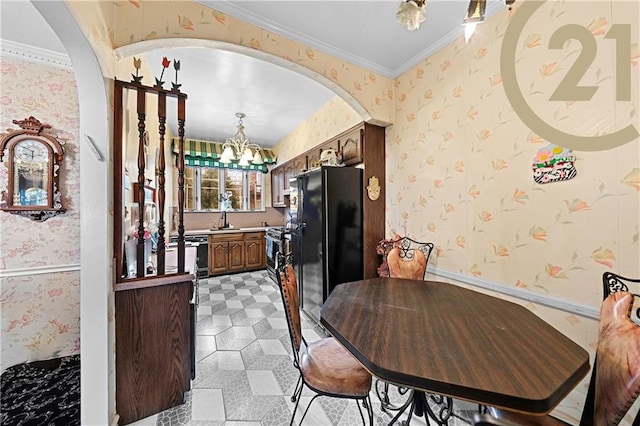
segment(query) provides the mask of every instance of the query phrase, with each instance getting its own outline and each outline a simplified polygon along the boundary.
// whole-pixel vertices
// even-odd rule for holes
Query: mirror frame
[[[2,162],[5,152],[8,151],[7,167],[8,175],[6,192],[3,191],[0,201],[0,210],[27,217],[35,221],[43,221],[49,218],[65,212],[61,202],[61,194],[59,190],[59,182],[60,166],[64,156],[64,149],[63,144],[50,134],[41,133],[46,129],[51,129],[50,125],[44,124],[32,116],[22,120],[11,121],[19,126],[22,130],[10,130],[2,135],[0,142],[0,162]],[[48,159],[47,205],[13,205],[14,184],[15,156],[15,149],[17,144],[27,140],[33,140],[42,144],[47,148]]]

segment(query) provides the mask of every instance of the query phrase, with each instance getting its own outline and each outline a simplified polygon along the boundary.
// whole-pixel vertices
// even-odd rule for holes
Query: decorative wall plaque
[[[552,144],[539,149],[533,161],[532,168],[534,181],[539,184],[543,184],[571,179],[577,175],[577,171],[574,164],[576,158],[570,149],[563,148]]]
[[[379,198],[381,189],[379,185],[379,181],[377,177],[373,176],[369,178],[368,183],[367,189],[368,197],[373,201],[377,200]]]

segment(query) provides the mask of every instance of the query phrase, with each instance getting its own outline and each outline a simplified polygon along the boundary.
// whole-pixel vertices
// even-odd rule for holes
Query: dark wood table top
[[[517,304],[450,284],[438,282],[385,278],[375,278],[338,285],[321,308],[321,324],[356,357],[374,376],[392,383],[488,405],[535,414],[548,413],[574,388],[590,369],[588,352],[524,307]]]

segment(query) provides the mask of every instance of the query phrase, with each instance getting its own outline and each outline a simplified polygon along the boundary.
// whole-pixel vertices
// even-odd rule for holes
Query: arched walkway
[[[78,88],[80,112],[80,160],[81,270],[81,423],[88,425],[106,425],[110,423],[109,415],[115,397],[113,384],[114,378],[110,369],[113,364],[112,354],[113,328],[109,321],[109,313],[112,302],[110,257],[112,252],[111,235],[112,220],[109,211],[112,190],[109,165],[110,113],[107,93],[109,89],[93,50],[64,2],[33,2],[35,7],[59,37],[72,62]],[[91,139],[104,160],[98,160],[89,147],[86,139]]]
[[[300,66],[289,60],[265,52],[240,45],[221,41],[191,38],[163,38],[143,41],[131,44],[115,49],[115,53],[119,59],[142,54],[151,50],[187,47],[199,47],[224,50],[233,52],[259,59],[290,70],[307,77],[321,84],[333,92],[346,102],[365,121],[369,121],[373,118],[366,109],[358,100],[349,93],[326,77],[308,68]]]

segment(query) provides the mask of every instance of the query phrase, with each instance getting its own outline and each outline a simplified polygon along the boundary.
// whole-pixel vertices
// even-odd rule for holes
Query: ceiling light
[[[249,141],[244,133],[244,128],[242,119],[247,116],[243,113],[239,112],[235,114],[238,118],[237,133],[232,137],[228,138],[226,142],[223,145],[223,152],[219,161],[224,164],[228,164],[234,161],[238,161],[238,164],[242,166],[247,166],[251,163],[257,165],[263,164],[262,148],[258,145]]]
[[[424,15],[426,0],[402,0],[399,5],[396,14],[396,21],[407,28],[407,29],[412,31],[418,29],[420,25],[425,19],[425,15]]]
[[[485,17],[486,0],[470,0],[468,8],[467,13],[462,23],[465,25],[465,41],[468,42],[471,36],[475,30],[477,24],[483,22]]]

